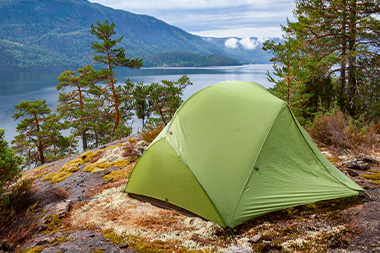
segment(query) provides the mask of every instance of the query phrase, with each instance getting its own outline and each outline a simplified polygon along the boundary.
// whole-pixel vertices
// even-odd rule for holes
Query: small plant
[[[148,142],[152,142],[159,134],[159,133],[163,130],[164,126],[163,124],[159,124],[156,128],[154,128],[151,126],[147,126],[148,130],[143,131],[142,135],[142,139]]]

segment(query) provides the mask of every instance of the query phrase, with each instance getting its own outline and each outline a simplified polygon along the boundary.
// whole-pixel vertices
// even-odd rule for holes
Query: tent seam
[[[200,182],[191,169],[191,168],[185,159],[178,150],[175,146],[170,140],[171,139],[164,137],[164,138],[174,150],[177,154],[182,160],[193,176],[211,203],[219,217],[225,226],[226,227],[228,226],[225,220],[220,213],[218,209],[215,205],[215,204],[210,197]]]
[[[251,169],[246,181],[239,196],[239,199],[235,207],[232,218],[234,220],[237,208],[238,207],[245,189],[248,183],[254,169],[253,169],[262,151],[264,144],[265,144],[268,137],[278,116],[281,111],[285,106],[284,104],[286,104],[284,101],[283,104],[279,110],[278,111],[272,122],[268,131],[263,141],[258,153],[254,162],[251,167]]]

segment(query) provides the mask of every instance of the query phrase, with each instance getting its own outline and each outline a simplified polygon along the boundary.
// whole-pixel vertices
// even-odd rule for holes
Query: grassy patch
[[[380,172],[375,171],[377,172],[375,173],[369,174],[365,174],[361,175],[361,177],[371,180],[370,182],[371,184],[380,185]]]
[[[104,180],[110,180],[111,182],[115,182],[124,179],[128,179],[135,165],[135,163],[133,163],[126,166],[119,170],[113,171],[103,177]]]
[[[99,154],[100,151],[95,151],[97,152],[92,151],[88,151],[80,155],[78,158],[71,161],[67,163],[63,166],[57,171],[56,172],[52,172],[44,177],[43,180],[45,181],[49,180],[52,183],[54,183],[62,181],[80,169],[80,166],[90,161]]]
[[[42,232],[43,235],[56,232],[61,226],[61,220],[56,214],[52,214],[48,216],[47,215],[46,220],[49,222],[46,225],[46,229],[43,231]]]
[[[51,167],[51,169],[47,164],[46,166],[42,166],[32,169],[31,169],[27,171],[23,174],[23,179],[28,179],[33,178],[31,179],[36,179],[40,178],[44,176],[48,173],[57,168],[56,166]]]
[[[42,252],[42,248],[37,246],[38,247],[31,248],[24,250],[19,250],[15,253],[37,253]]]
[[[105,169],[113,167],[123,167],[130,164],[130,163],[129,159],[120,159],[113,162],[106,161],[94,163],[95,164],[89,164],[82,170],[85,172],[99,173],[104,171]]]
[[[105,252],[105,249],[103,248],[98,248],[100,249],[95,249],[91,250],[91,252],[89,253],[101,253]]]
[[[61,238],[56,238],[52,239],[49,243],[51,246],[55,246],[60,244],[64,242],[68,242],[69,240],[65,237],[59,237]]]

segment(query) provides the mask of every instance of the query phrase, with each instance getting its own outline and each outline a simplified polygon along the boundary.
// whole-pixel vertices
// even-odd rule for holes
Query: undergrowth
[[[18,245],[29,238],[40,229],[39,220],[44,213],[40,211],[41,207],[53,202],[55,202],[67,198],[67,192],[54,187],[50,189],[42,191],[33,186],[34,178],[28,178],[17,183],[5,197],[3,201],[0,201],[0,241],[6,242],[6,248],[1,250],[7,251],[12,250],[15,245]]]
[[[152,142],[159,134],[162,130],[163,130],[164,126],[163,124],[159,124],[156,128],[154,128],[151,126],[147,126],[148,130],[143,131],[141,138],[146,141],[148,142]]]
[[[348,117],[341,111],[338,108],[338,110],[317,116],[314,120],[312,125],[310,128],[311,133],[314,140],[325,145],[330,146],[338,150],[348,149],[359,150],[371,149],[378,146],[378,141],[376,136],[377,132],[377,125],[369,125],[360,120],[355,121]]]

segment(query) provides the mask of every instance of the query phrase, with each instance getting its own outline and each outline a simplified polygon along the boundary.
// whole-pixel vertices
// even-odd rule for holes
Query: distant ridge
[[[244,63],[258,63],[263,60],[249,56],[253,52],[246,50],[247,55],[242,51],[235,53],[224,46],[220,39],[204,38],[188,33],[181,29],[147,15],[138,15],[127,11],[117,10],[84,0],[1,0],[0,5],[0,68],[4,70],[15,69],[63,69],[79,67],[92,62],[93,51],[90,47],[90,43],[96,39],[90,33],[90,26],[98,20],[103,21],[107,19],[116,24],[117,36],[125,36],[121,44],[125,48],[128,57],[144,57],[144,66],[161,66],[161,61],[155,61],[158,55],[169,52],[173,59],[179,59],[181,54],[175,56],[176,52],[188,52],[192,58],[186,64],[196,63],[201,57],[204,66],[212,65],[216,58],[207,55],[218,55],[218,65],[238,65],[242,59]],[[177,66],[181,66],[180,61],[171,64]]]

